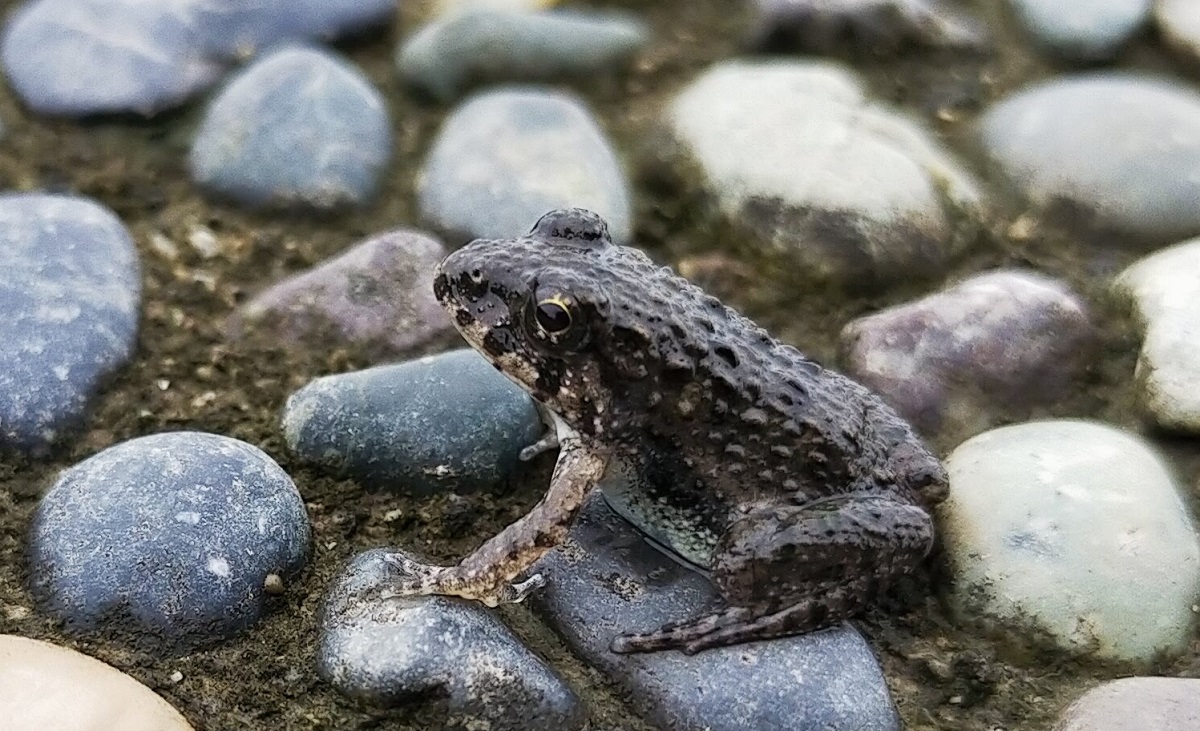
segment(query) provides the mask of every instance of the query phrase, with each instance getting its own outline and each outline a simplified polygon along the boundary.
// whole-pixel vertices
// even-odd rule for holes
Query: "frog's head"
[[[556,210],[543,216],[526,237],[506,240],[477,240],[448,256],[439,266],[433,290],[464,338],[496,367],[579,432],[596,436],[603,428],[601,416],[608,407],[609,389],[594,349],[607,331],[610,302],[606,289],[612,256],[624,248],[612,244],[605,222],[598,215],[581,209]]]

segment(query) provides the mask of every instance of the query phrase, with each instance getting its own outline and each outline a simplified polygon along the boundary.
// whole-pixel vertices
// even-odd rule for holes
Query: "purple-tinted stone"
[[[373,236],[337,257],[303,273],[273,285],[240,308],[230,320],[230,333],[235,336],[266,326],[289,342],[303,345],[319,339],[323,344],[344,343],[359,348],[376,361],[390,360],[453,334],[452,323],[431,292],[434,270],[446,252],[439,241],[419,231],[400,229]]]
[[[1001,270],[978,275],[942,292],[850,322],[840,335],[846,371],[881,395],[920,429],[929,433],[952,423],[976,430],[982,428],[980,402],[1024,410],[1060,397],[1084,362],[1083,356],[1093,334],[1085,304],[1065,284],[1033,271]]]

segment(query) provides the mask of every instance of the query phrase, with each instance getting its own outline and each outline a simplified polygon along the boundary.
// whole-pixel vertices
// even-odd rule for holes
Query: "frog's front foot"
[[[406,596],[439,595],[455,596],[475,600],[492,607],[507,603],[520,603],[533,591],[545,585],[545,578],[540,574],[534,574],[523,581],[515,583],[489,581],[486,577],[474,576],[464,572],[461,566],[449,567],[424,564],[403,553],[395,552],[386,555],[383,560],[397,570],[384,593],[385,598]]]

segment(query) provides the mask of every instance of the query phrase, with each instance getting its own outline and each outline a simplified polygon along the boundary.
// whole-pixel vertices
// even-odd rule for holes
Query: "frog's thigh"
[[[730,605],[788,604],[834,586],[852,587],[861,600],[868,600],[880,591],[891,577],[907,572],[925,556],[933,543],[934,525],[928,513],[918,506],[879,495],[844,495],[798,506],[788,505],[757,508],[733,523],[718,543],[712,567],[712,580]],[[845,616],[855,608],[842,612],[830,605],[829,613]]]

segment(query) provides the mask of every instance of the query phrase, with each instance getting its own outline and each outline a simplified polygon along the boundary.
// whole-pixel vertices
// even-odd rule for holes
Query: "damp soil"
[[[351,481],[331,479],[298,464],[284,448],[278,419],[287,395],[317,376],[367,367],[369,355],[332,342],[299,349],[284,349],[269,332],[229,343],[221,323],[240,302],[274,281],[317,264],[371,233],[418,222],[414,204],[413,177],[447,109],[399,87],[390,58],[397,36],[413,26],[420,4],[405,4],[400,28],[338,45],[388,96],[396,135],[394,159],[376,203],[364,210],[322,215],[273,211],[252,213],[204,198],[188,180],[186,156],[203,102],[152,119],[110,118],[75,121],[38,119],[21,109],[10,90],[0,93],[0,115],[9,130],[0,144],[0,189],[71,191],[96,198],[115,210],[130,228],[143,258],[144,302],[137,354],[105,387],[80,433],[48,460],[0,459],[0,632],[51,640],[105,660],[162,694],[199,729],[428,729],[442,726],[444,715],[437,706],[367,709],[337,694],[314,674],[318,613],[325,587],[355,552],[383,545],[411,546],[448,563],[529,509],[546,483],[548,462],[531,464],[495,494],[418,499],[365,490]],[[184,428],[238,437],[265,450],[293,476],[306,502],[315,531],[311,564],[254,629],[218,646],[177,656],[142,652],[117,637],[71,637],[36,612],[25,586],[22,545],[37,501],[62,469],[113,444],[145,434]],[[1031,415],[990,411],[930,439],[942,453],[983,428],[1035,416],[1087,416],[1146,431],[1131,394],[1137,339],[1125,310],[1106,293],[1107,278],[1148,249],[1093,228],[1081,212],[1028,212],[992,183],[998,204],[986,228],[949,270],[891,287],[843,291],[778,281],[733,253],[735,233],[715,221],[693,183],[658,163],[658,111],[683,84],[716,60],[741,55],[747,20],[729,0],[591,1],[637,12],[653,25],[657,41],[630,71],[614,79],[576,84],[620,149],[634,180],[638,242],[662,262],[675,264],[786,340],[826,363],[837,364],[837,333],[848,320],[993,266],[1031,266],[1069,281],[1094,307],[1101,348],[1064,399]],[[907,729],[1046,729],[1068,703],[1091,685],[1136,670],[1075,659],[952,617],[939,597],[952,580],[936,552],[927,571],[857,623],[875,649]],[[913,48],[885,59],[854,50],[841,56],[868,77],[873,93],[923,119],[985,179],[994,180],[970,140],[973,121],[988,102],[1019,86],[1070,69],[1049,64],[1030,49],[995,2],[966,2],[992,22],[1000,37],[995,53],[974,57]],[[618,686],[579,661],[522,606],[501,609],[512,628],[561,671],[587,705],[592,728],[648,729],[631,714]],[[1149,35],[1136,41],[1116,65],[1186,74]],[[1169,454],[1187,485],[1196,486],[1200,457],[1197,442],[1150,434]],[[1180,659],[1138,671],[1200,676],[1200,642]],[[209,257],[187,243],[197,226],[213,231],[221,247]]]

